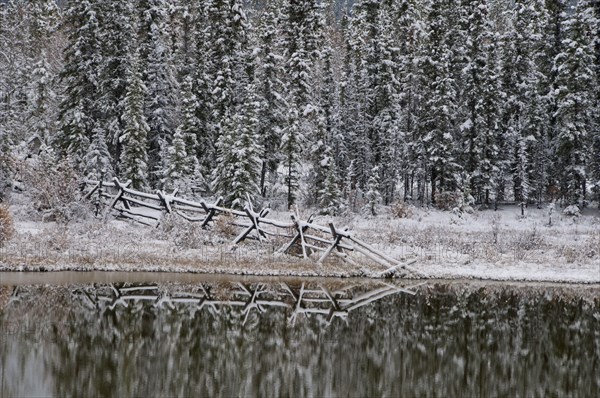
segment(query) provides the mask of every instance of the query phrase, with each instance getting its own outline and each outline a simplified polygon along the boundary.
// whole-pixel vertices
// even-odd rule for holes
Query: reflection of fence
[[[351,285],[331,289],[322,284],[310,285],[303,281],[299,287],[284,283],[271,285],[260,283],[254,285],[238,282],[232,284],[222,293],[218,295],[213,292],[213,287],[209,284],[201,284],[196,292],[166,291],[155,285],[123,286],[119,287],[112,284],[104,287],[75,289],[74,293],[88,306],[101,310],[133,306],[144,305],[159,309],[184,307],[193,310],[207,310],[217,317],[223,307],[240,308],[244,325],[253,310],[261,314],[268,309],[284,308],[291,312],[289,318],[292,323],[300,316],[322,316],[328,324],[335,318],[345,319],[350,312],[390,295],[401,293],[416,294],[410,289],[421,285],[405,288],[385,283],[378,284],[366,291],[358,291],[357,286]]]
[[[414,274],[424,276],[421,272],[409,266],[417,260],[401,262],[379,251],[356,237],[346,228],[338,228],[332,222],[325,226],[313,223],[313,215],[303,222],[296,213],[291,215],[291,223],[267,218],[271,209],[265,208],[256,212],[249,201],[242,211],[223,207],[221,197],[211,204],[202,200],[198,202],[177,197],[177,190],[169,194],[159,190],[153,194],[142,192],[129,188],[130,182],[123,183],[114,177],[112,182],[98,181],[86,181],[84,188],[86,200],[95,198],[96,216],[100,215],[101,207],[105,204],[103,216],[107,217],[112,211],[117,211],[119,215],[145,224],[157,226],[164,214],[177,215],[190,222],[198,222],[205,229],[219,216],[226,215],[233,217],[231,225],[241,229],[232,243],[237,244],[247,239],[254,239],[262,243],[272,237],[290,238],[289,242],[281,247],[278,252],[284,254],[298,255],[306,259],[318,252],[317,263],[322,264],[329,256],[333,255],[345,262],[357,266],[356,261],[349,256],[349,252],[356,252],[385,268],[378,276],[388,275],[400,268]]]

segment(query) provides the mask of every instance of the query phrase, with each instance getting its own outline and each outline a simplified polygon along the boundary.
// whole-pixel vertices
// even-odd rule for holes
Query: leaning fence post
[[[101,197],[102,199],[103,189],[103,182],[105,174],[105,170],[103,168],[100,172],[100,178],[98,184],[98,191],[97,189],[98,194],[96,198],[95,205],[95,217],[98,217],[100,211]]]

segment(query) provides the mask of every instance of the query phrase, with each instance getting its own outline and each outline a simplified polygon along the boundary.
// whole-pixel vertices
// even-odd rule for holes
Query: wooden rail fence
[[[356,267],[366,259],[383,268],[373,276],[379,277],[392,276],[397,270],[402,269],[412,276],[422,277],[427,275],[412,266],[417,260],[399,261],[383,253],[354,235],[347,227],[339,228],[332,223],[325,226],[314,223],[312,215],[305,221],[301,220],[298,214],[291,214],[291,221],[287,222],[269,218],[270,209],[264,208],[256,212],[249,200],[243,210],[230,209],[222,206],[223,198],[218,198],[213,204],[202,200],[198,202],[177,197],[177,189],[170,193],[158,190],[153,194],[131,189],[129,181],[123,183],[114,177],[111,182],[103,181],[86,180],[82,185],[85,200],[94,200],[96,216],[106,219],[110,214],[116,211],[118,216],[128,218],[149,226],[158,226],[164,214],[176,215],[190,222],[200,223],[203,228],[208,228],[219,216],[228,215],[234,219],[229,224],[242,229],[232,242],[237,245],[247,239],[254,239],[262,243],[268,241],[272,237],[288,238],[289,242],[276,251],[283,254],[300,256],[305,259],[313,259],[318,264],[323,264],[327,258],[333,255],[345,262]],[[356,256],[350,256],[351,252],[365,256],[361,259]]]

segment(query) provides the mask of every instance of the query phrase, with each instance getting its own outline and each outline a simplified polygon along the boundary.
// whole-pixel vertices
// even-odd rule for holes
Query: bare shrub
[[[233,224],[235,222],[235,218],[232,214],[228,213],[223,213],[217,217],[214,223],[215,230],[221,235],[227,237],[231,237],[236,234],[236,230]]]
[[[589,259],[597,259],[600,255],[600,233],[598,233],[588,238],[585,243],[582,250],[582,254]]]
[[[571,247],[565,247],[562,251],[563,257],[566,259],[567,263],[573,263],[577,260],[578,256],[578,251]]]
[[[394,204],[393,204],[391,208],[392,214],[398,218],[411,218],[413,214],[413,207],[409,204],[405,202],[401,201],[399,201]]]
[[[14,229],[13,220],[8,208],[8,206],[4,205],[0,205],[0,244],[5,241],[10,240],[13,236],[15,231]]]
[[[460,208],[462,204],[462,198],[460,193],[448,191],[440,192],[436,197],[436,206],[441,210],[451,210],[456,208]]]
[[[158,234],[156,236],[160,239],[168,239],[171,235],[176,229],[180,223],[179,217],[173,214],[165,214],[160,220],[159,225],[157,229]]]
[[[87,206],[78,201],[79,193],[78,175],[67,159],[57,160],[52,151],[48,150],[32,161],[19,164],[19,171],[31,194],[33,209],[42,215],[42,221],[55,221],[59,223],[66,223],[74,219],[86,217],[89,212]]]
[[[0,203],[4,200],[12,181],[12,175],[14,174],[15,166],[15,162],[13,158],[9,155],[1,154],[0,157]]]
[[[167,214],[163,216],[157,229],[158,234],[153,235],[161,240],[172,241],[177,248],[186,249],[195,249],[200,247],[205,244],[206,237],[200,223],[196,222],[190,222],[173,214]]]
[[[517,249],[527,250],[531,250],[540,247],[543,243],[543,239],[537,228],[536,224],[533,224],[530,230],[519,233],[516,237],[515,242]]]

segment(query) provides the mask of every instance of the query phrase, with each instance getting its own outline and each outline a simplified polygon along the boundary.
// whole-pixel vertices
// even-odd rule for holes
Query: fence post
[[[102,199],[103,189],[103,183],[105,175],[105,171],[103,168],[100,172],[100,178],[98,184],[98,192],[95,203],[95,217],[98,217],[100,211],[101,197]]]

